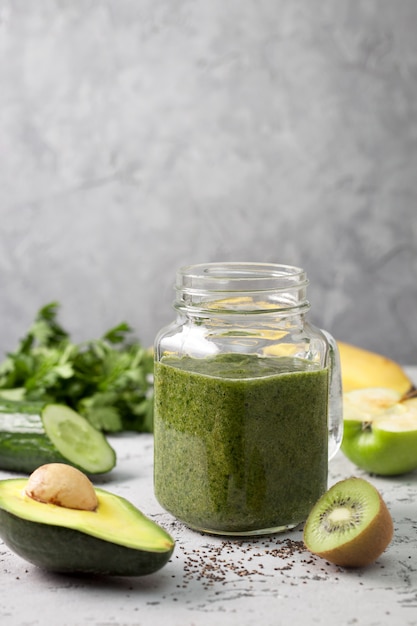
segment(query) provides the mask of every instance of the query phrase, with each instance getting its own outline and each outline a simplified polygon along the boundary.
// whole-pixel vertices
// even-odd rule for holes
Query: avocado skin
[[[139,576],[151,574],[163,567],[169,560],[175,547],[162,552],[154,552],[130,548],[100,539],[73,529],[25,520],[0,508],[0,535],[7,546],[24,559],[42,569],[58,573],[109,575],[116,576]]]

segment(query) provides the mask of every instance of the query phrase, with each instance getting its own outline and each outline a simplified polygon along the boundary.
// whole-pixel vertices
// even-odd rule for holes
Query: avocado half
[[[173,553],[175,542],[169,534],[125,499],[102,489],[95,488],[99,504],[95,511],[78,510],[36,501],[25,494],[26,478],[0,480],[0,535],[6,545],[18,555],[42,569],[62,573],[84,573],[125,576],[139,576],[153,573],[165,565]]]

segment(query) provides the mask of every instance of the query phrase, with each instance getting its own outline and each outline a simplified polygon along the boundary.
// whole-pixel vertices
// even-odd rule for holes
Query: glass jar
[[[256,263],[211,263],[180,268],[177,273],[175,305],[177,320],[159,332],[155,342],[154,397],[154,485],[156,498],[164,508],[193,529],[221,535],[257,535],[287,530],[303,522],[314,504],[327,488],[328,461],[338,450],[342,436],[341,377],[336,343],[329,334],[312,326],[304,318],[310,306],[306,299],[307,277],[301,268],[284,265]]]

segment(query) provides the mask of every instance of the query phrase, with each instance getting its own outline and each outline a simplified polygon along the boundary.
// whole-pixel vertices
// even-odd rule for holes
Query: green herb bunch
[[[151,433],[153,426],[153,355],[149,349],[145,349],[137,339],[132,338],[132,328],[124,322],[106,332],[101,338],[76,344],[72,342],[68,332],[58,323],[57,316],[59,304],[53,301],[39,310],[34,321],[14,352],[8,354],[0,366],[0,396],[6,399],[24,401],[40,401],[46,403],[64,403],[86,417],[93,426],[105,432],[135,431]]]

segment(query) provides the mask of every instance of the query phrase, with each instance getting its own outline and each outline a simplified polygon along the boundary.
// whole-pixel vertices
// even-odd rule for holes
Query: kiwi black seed
[[[350,567],[362,567],[368,565],[376,560],[388,546],[392,539],[393,533],[393,523],[389,510],[377,489],[367,480],[355,477],[351,477],[335,484],[321,497],[310,512],[304,528],[304,542],[308,550],[329,561],[341,566]]]

